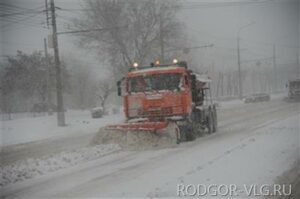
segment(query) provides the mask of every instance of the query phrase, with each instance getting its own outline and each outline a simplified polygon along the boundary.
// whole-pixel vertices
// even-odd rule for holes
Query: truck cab
[[[191,98],[191,92],[189,78],[189,74],[186,68],[179,66],[159,67],[157,66],[149,68],[131,71],[127,75],[124,80],[125,94],[123,97],[124,109],[125,114],[128,119],[139,118],[148,118],[151,120],[160,120],[167,117],[176,116],[184,116],[188,114],[190,110]]]
[[[138,120],[143,121],[147,120],[151,122],[162,121],[174,121],[183,129],[193,132],[197,131],[191,128],[208,128],[210,133],[216,131],[216,108],[210,100],[209,103],[205,103],[205,99],[207,99],[211,92],[208,93],[209,87],[206,87],[210,80],[199,75],[188,69],[186,62],[177,62],[169,65],[157,65],[151,64],[150,66],[142,67],[133,67],[122,80],[117,83],[118,87],[118,93],[123,99],[123,103],[124,111],[127,121],[134,121]]]

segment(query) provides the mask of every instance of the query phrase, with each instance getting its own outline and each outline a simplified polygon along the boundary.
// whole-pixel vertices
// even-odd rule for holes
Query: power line
[[[31,9],[19,10],[13,10],[15,9],[10,10],[6,7],[4,7],[0,5],[0,10],[1,12],[0,17],[4,17],[17,16],[22,15],[20,16],[25,16],[29,14],[33,14],[39,12],[43,12],[43,10],[40,10],[44,7],[43,6],[39,6],[35,8]]]
[[[274,43],[261,41],[249,40],[241,38],[241,40],[252,44],[255,43],[257,45],[272,46],[274,45]],[[293,45],[276,43],[276,46],[279,46],[287,48],[296,48],[294,49],[300,48],[300,46],[296,45]]]
[[[272,60],[274,58],[272,57],[267,57],[263,58],[260,58],[248,60],[242,60],[241,63],[255,62],[260,61]]]
[[[84,33],[87,32],[99,31],[103,31],[112,29],[116,29],[123,28],[127,27],[127,24],[126,26],[118,27],[102,28],[91,29],[81,30],[68,31],[62,32],[57,32],[57,35],[68,34]]]
[[[2,14],[0,14],[0,17],[4,17],[17,16],[26,16],[26,14],[39,13],[44,11],[35,11],[31,10],[33,11],[28,11],[14,12]],[[38,9],[42,8],[43,7],[39,7]]]
[[[39,10],[43,7],[39,6],[38,7],[31,9],[23,8],[16,6],[5,4],[1,3],[3,4],[0,4],[0,8],[2,11],[5,10],[5,13],[0,15],[1,20],[7,22],[8,22],[1,26],[1,28],[2,30],[11,25],[16,24],[29,26],[34,27],[40,27],[39,24],[35,23],[31,21],[29,22],[24,22],[44,12],[43,10]],[[25,9],[23,10],[19,11],[21,10],[19,9]],[[9,8],[9,10],[6,9]]]
[[[260,5],[272,2],[272,0],[266,0],[264,1],[256,1],[258,2],[252,1],[248,1],[242,2],[244,1],[228,2],[184,2],[184,5],[183,5],[179,8],[184,9],[198,9],[209,8],[228,7],[242,6],[255,5]],[[84,8],[82,9],[77,9],[61,8],[60,6],[59,10],[62,11],[70,11],[68,12],[77,11],[91,11],[95,9]],[[171,9],[173,6],[171,6],[170,5]],[[176,7],[178,6],[174,6],[175,9],[175,7],[178,8]]]
[[[27,8],[18,6],[17,5],[9,4],[1,2],[0,1],[0,6],[9,7],[10,8],[24,10],[33,10],[31,8]]]
[[[34,14],[18,20],[16,21],[14,20],[9,23],[2,26],[1,25],[2,32],[3,30],[4,29],[14,24],[25,25],[24,22],[25,21],[37,16],[38,15],[41,13],[37,13],[39,14]],[[36,26],[33,24],[32,24],[29,26],[36,27],[38,26]],[[42,26],[38,28],[43,28]]]
[[[6,45],[4,44],[11,45],[17,45],[32,46],[40,46],[40,44],[25,43],[21,42],[23,43],[19,42],[12,42],[4,41],[0,41],[0,44]]]
[[[218,40],[234,41],[237,39],[233,37],[225,37],[217,36],[211,33],[205,32],[207,31],[200,30],[194,27],[189,27],[190,30],[199,34],[205,34],[209,36],[210,37],[214,38]],[[243,38],[240,38],[240,42],[241,41],[245,42],[262,46],[273,46],[274,43],[262,41],[252,40],[247,39]],[[289,48],[300,48],[300,46],[294,45],[284,44],[280,43],[276,43],[277,47],[278,46]]]
[[[60,19],[70,22],[72,19],[73,18],[64,17],[66,16],[57,15],[57,18]]]
[[[12,25],[17,23],[17,25],[20,21],[21,19],[21,21],[25,18],[20,19],[18,18],[10,18],[8,19],[4,19],[3,22],[6,22],[5,26],[8,25]],[[34,26],[38,26],[42,24],[42,22],[27,21],[25,20],[20,24],[23,25]]]
[[[254,5],[258,5],[265,4],[273,1],[271,0],[268,0],[264,1],[256,1],[258,2],[252,1],[245,1],[227,2],[188,2],[184,3],[187,4],[183,6],[183,9],[192,9],[207,8],[211,8],[226,7],[243,6]]]
[[[35,27],[40,24],[37,24],[31,21],[29,22],[24,22],[27,20],[37,16],[38,15],[43,13],[45,11],[41,10],[40,9],[44,6],[39,6],[35,8],[26,8],[10,4],[4,3],[0,3],[0,16],[1,20],[6,22],[8,22],[1,26],[1,28],[2,30],[7,27],[13,24],[17,24]]]

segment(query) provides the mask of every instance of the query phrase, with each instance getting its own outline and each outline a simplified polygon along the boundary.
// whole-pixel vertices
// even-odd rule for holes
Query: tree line
[[[56,89],[54,61],[53,56],[48,56],[48,60],[41,51],[36,51],[30,54],[18,51],[16,55],[7,57],[7,60],[0,63],[0,101],[1,99],[0,109],[2,113],[29,112],[44,112],[49,110],[55,111],[56,107]],[[104,107],[105,107],[109,94],[115,90],[107,79],[100,80],[93,76],[84,63],[77,60],[68,59],[67,61],[62,60],[62,72],[63,88],[65,99],[66,108],[79,109],[88,109],[98,105]]]

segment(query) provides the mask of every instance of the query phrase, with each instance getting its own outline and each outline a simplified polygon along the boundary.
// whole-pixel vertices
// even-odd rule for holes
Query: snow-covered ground
[[[271,185],[279,174],[290,168],[298,157],[299,147],[299,129],[298,125],[299,121],[299,115],[289,118],[279,123],[271,124],[252,132],[251,135],[220,138],[209,139],[205,142],[182,151],[176,151],[177,155],[171,156],[164,154],[164,159],[160,158],[156,159],[160,163],[154,163],[151,160],[149,164],[155,164],[145,169],[143,173],[136,172],[131,174],[132,179],[125,174],[121,178],[128,177],[126,181],[116,178],[114,186],[106,186],[104,181],[91,182],[84,186],[70,195],[80,195],[85,197],[94,196],[109,197],[107,196],[126,197],[175,197],[177,193],[177,189],[178,185],[196,185],[201,184],[207,187],[212,184],[223,185],[221,184],[238,186],[237,198],[246,197],[246,190],[243,189],[245,185],[260,185],[267,184]],[[97,189],[96,186],[102,187],[103,184],[106,187]],[[149,154],[145,157],[151,158]]]
[[[89,111],[76,111],[68,110],[66,113],[66,119],[67,127],[57,127],[56,114],[51,115],[53,116],[30,117],[11,120],[1,121],[1,131],[0,142],[1,146],[5,146],[24,143],[56,137],[74,136],[84,134],[97,132],[100,127],[122,121],[124,118],[122,113],[114,115],[109,115],[102,118],[93,119]]]
[[[232,99],[234,100],[223,101],[219,101],[217,102],[220,107],[220,108],[224,109],[228,109],[237,107],[245,105],[245,104],[242,100],[238,99]],[[282,99],[286,96],[288,95],[285,93],[277,93],[279,94],[274,94],[270,95],[271,99],[271,100],[275,100]]]
[[[252,185],[271,184],[294,164],[299,157],[299,105],[295,103],[287,103],[279,99],[269,102],[259,103],[237,106],[228,109],[220,110],[220,120],[218,133],[197,139],[193,142],[183,143],[174,148],[140,151],[122,151],[111,153],[119,148],[114,146],[108,150],[109,155],[103,156],[105,152],[98,156],[96,151],[101,150],[102,145],[85,148],[58,154],[50,157],[30,160],[28,165],[36,171],[41,170],[46,172],[23,181],[16,182],[3,187],[0,191],[2,195],[11,198],[74,197],[165,197],[176,197],[178,184],[201,184],[205,185],[216,184],[236,184],[241,191],[238,198],[246,195],[243,185]],[[48,160],[53,163],[50,164],[54,171],[39,168],[35,165],[37,161],[49,167]],[[66,166],[61,168],[55,166],[54,162]],[[63,161],[70,155],[69,162]],[[17,169],[23,167],[13,167]]]
[[[39,158],[29,158],[25,160],[15,162],[15,163],[4,166],[1,168],[0,183],[0,188],[7,185],[33,178],[43,175],[47,175],[49,173],[54,172],[58,170],[68,168],[75,165],[96,159],[103,156],[117,151],[121,149],[118,145],[114,144],[108,144],[106,145],[99,145],[88,147],[80,148],[76,150],[69,151],[65,151],[57,154],[52,154]]]
[[[19,144],[24,143],[56,137],[60,137],[73,136],[97,132],[99,128],[109,124],[114,124],[120,122],[124,119],[123,113],[112,115],[108,115],[101,118],[93,119],[89,111],[82,111],[68,110],[66,113],[66,119],[67,127],[57,127],[56,115],[48,116],[47,115],[38,117],[25,117],[23,113],[22,118],[14,117],[17,118],[12,120],[0,121],[1,125],[0,146],[5,146]],[[242,100],[233,100],[221,102],[218,102],[220,109],[228,109],[240,107],[245,105]],[[282,94],[271,95],[272,100],[277,99],[283,98],[285,94]]]

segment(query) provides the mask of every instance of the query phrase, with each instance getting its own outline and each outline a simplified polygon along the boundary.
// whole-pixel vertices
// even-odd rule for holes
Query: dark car
[[[104,111],[102,107],[96,107],[92,109],[91,112],[92,118],[99,118],[103,116],[104,115]]]
[[[247,96],[243,99],[245,103],[252,103],[257,102],[270,101],[270,95],[266,93],[258,93],[254,94]]]

